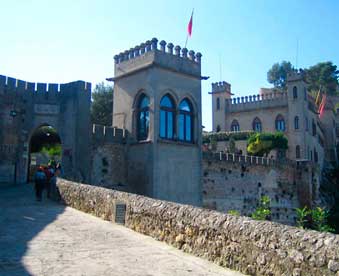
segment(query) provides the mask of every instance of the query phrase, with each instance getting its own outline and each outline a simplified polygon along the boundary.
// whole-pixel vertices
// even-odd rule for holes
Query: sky
[[[62,83],[80,80],[92,82],[93,86],[109,77],[113,77],[114,55],[131,48],[154,37],[181,46],[185,44],[188,24],[193,7],[194,9],[192,37],[188,39],[187,49],[202,52],[202,75],[211,77],[202,82],[202,109],[203,125],[210,131],[212,126],[211,95],[211,82],[224,81],[231,83],[234,96],[242,96],[257,93],[261,87],[271,87],[267,80],[267,72],[274,63],[286,60],[298,68],[305,68],[322,61],[330,61],[339,66],[339,1],[291,0],[280,1],[276,0],[171,0],[123,1],[103,0],[60,0],[56,1],[36,0],[0,0],[0,74],[32,82],[41,82]]]

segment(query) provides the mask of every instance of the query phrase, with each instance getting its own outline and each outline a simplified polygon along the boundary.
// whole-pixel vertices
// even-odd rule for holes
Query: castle
[[[109,126],[90,125],[91,84],[81,81],[64,84],[31,83],[0,75],[0,182],[27,182],[30,163],[30,145],[32,135],[37,128],[47,125],[57,130],[62,143],[62,160],[65,177],[83,182],[144,195],[155,198],[200,206],[225,212],[234,208],[246,215],[252,211],[261,195],[269,194],[273,200],[272,204],[274,220],[292,224],[295,218],[294,209],[315,200],[319,189],[320,173],[323,163],[337,161],[335,146],[338,140],[338,115],[330,110],[330,104],[321,120],[316,112],[313,99],[307,93],[302,71],[294,72],[288,77],[287,92],[263,90],[261,94],[238,98],[231,98],[231,85],[225,82],[212,84],[213,112],[213,130],[237,133],[244,130],[265,131],[283,131],[288,138],[289,146],[286,157],[297,162],[279,164],[281,152],[276,152],[278,158],[260,158],[246,155],[246,139],[235,141],[240,155],[224,153],[229,141],[218,141],[217,155],[202,155],[201,74],[201,54],[154,38],[114,56],[114,77],[107,79],[114,82],[113,124]],[[335,123],[337,127],[337,136],[335,132]]]
[[[232,132],[246,131],[267,132],[272,132],[281,131],[287,136],[289,146],[286,157],[292,160],[308,160],[318,164],[323,167],[324,162],[338,162],[337,148],[339,123],[337,112],[334,107],[338,99],[335,97],[328,97],[324,114],[320,118],[315,104],[315,100],[307,91],[307,86],[303,70],[290,72],[287,78],[287,92],[276,89],[261,89],[260,94],[247,96],[243,97],[231,98],[231,85],[226,82],[216,83],[212,84],[212,99],[213,121],[213,131],[217,132],[221,131]],[[246,146],[238,144],[239,147],[243,153],[246,153]],[[280,158],[279,154],[284,154],[278,151],[276,158]]]
[[[31,83],[3,76],[0,77],[0,122],[2,130],[0,134],[0,182],[23,182],[27,181],[30,158],[30,139],[36,129],[44,125],[52,126],[59,133],[63,149],[62,160],[66,177],[94,184],[142,194],[152,197],[195,205],[202,205],[201,184],[201,67],[201,54],[161,41],[159,50],[158,39],[153,39],[115,56],[114,77],[108,80],[114,81],[114,103],[113,126],[90,126],[90,113],[91,85],[82,81],[59,85],[55,84]]]

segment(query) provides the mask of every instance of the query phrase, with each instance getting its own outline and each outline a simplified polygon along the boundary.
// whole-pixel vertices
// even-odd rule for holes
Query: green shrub
[[[256,220],[265,220],[269,219],[271,214],[270,205],[270,198],[267,196],[262,196],[260,200],[259,205],[256,209],[252,214],[251,217]]]
[[[236,216],[240,216],[240,215],[239,211],[235,210],[230,210],[229,209],[228,214]]]
[[[297,219],[296,224],[297,222],[297,227],[301,228],[305,228],[308,221],[307,217],[310,215],[311,211],[305,206],[304,208],[298,208],[294,209],[296,210]]]
[[[248,140],[247,152],[252,155],[258,156],[262,156],[267,155],[270,151],[274,149],[285,150],[288,148],[288,141],[286,137],[280,132],[276,132],[278,133],[255,133],[251,134]]]

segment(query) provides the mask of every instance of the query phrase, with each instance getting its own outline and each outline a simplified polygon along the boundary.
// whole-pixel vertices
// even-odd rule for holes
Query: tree
[[[102,81],[102,83],[97,84],[94,90],[92,95],[91,114],[91,120],[93,124],[97,124],[110,126],[112,125],[113,103],[113,87],[110,85],[105,85]]]
[[[274,87],[284,89],[285,91],[286,87],[286,82],[288,73],[295,69],[293,68],[291,63],[287,61],[283,61],[280,63],[275,63],[268,72],[267,74],[267,78],[268,82],[274,85]]]
[[[305,70],[306,74],[306,80],[309,84],[309,91],[317,92],[321,88],[325,92],[332,95],[337,93],[338,85],[339,70],[337,70],[337,66],[330,62],[321,62]]]

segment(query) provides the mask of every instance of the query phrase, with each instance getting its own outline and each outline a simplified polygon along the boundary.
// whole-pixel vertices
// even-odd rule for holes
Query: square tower
[[[161,41],[158,50],[158,39],[153,39],[120,54],[115,56],[115,77],[109,80],[114,80],[114,89],[113,126],[124,129],[129,133],[128,146],[128,185],[137,193],[160,199],[195,205],[201,205],[201,110],[201,54],[189,51],[185,48]]]

